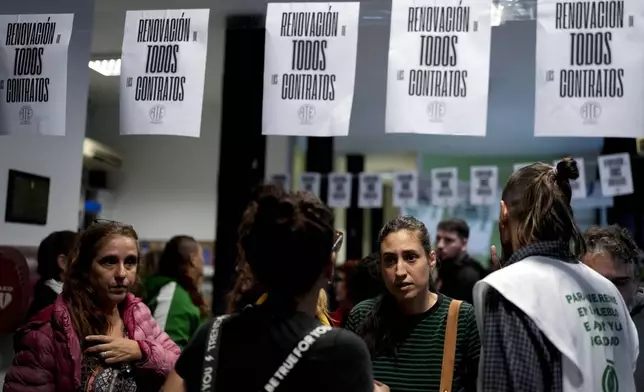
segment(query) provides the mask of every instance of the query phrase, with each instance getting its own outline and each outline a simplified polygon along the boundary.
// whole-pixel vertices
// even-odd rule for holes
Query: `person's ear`
[[[436,266],[437,259],[435,251],[431,250],[429,254],[428,261],[431,268],[433,270]]]
[[[468,238],[464,238],[463,240],[462,238],[462,242],[463,244],[462,246],[462,250],[464,253],[467,249],[468,242],[469,240]]]
[[[197,253],[194,253],[190,255],[190,263],[193,268],[196,268],[198,264],[199,256]]]
[[[57,264],[61,271],[64,273],[66,268],[66,263],[67,259],[66,256],[61,254],[62,255],[58,255],[57,260]]]
[[[501,200],[500,203],[500,214],[499,221],[504,223],[508,223],[507,222],[509,218],[509,214],[507,206],[503,200]]]

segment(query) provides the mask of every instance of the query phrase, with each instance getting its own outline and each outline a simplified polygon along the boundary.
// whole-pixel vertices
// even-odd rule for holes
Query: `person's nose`
[[[404,260],[401,258],[399,258],[396,264],[395,273],[397,279],[402,280],[406,277],[407,274],[406,267]]]
[[[445,244],[443,240],[441,239],[440,238],[437,242],[437,249],[443,249],[445,246]]]
[[[119,263],[116,267],[115,274],[115,279],[120,280],[121,280],[125,279],[126,275],[126,269],[123,263]]]

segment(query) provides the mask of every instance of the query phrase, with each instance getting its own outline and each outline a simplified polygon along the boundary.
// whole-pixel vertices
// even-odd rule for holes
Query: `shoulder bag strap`
[[[274,373],[273,375],[264,386],[263,391],[268,392],[274,392],[296,365],[303,356],[317,340],[319,338],[334,328],[326,325],[319,325],[311,331],[300,341]]]
[[[205,350],[204,358],[203,362],[201,382],[202,386],[200,390],[204,392],[215,391],[217,368],[220,342],[221,340],[221,331],[223,323],[230,315],[224,315],[216,318],[209,330],[208,339]]]
[[[455,362],[456,346],[457,337],[459,312],[462,301],[452,300],[449,307],[446,324],[441,378],[440,388],[439,392],[451,392]]]

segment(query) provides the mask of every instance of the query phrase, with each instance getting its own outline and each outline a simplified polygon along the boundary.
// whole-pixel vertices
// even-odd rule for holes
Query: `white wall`
[[[23,12],[38,13],[75,13],[74,26],[69,48],[68,65],[67,108],[66,137],[54,137],[14,135],[0,137],[0,244],[27,246],[37,245],[47,235],[52,231],[66,229],[76,230],[78,225],[82,159],[82,143],[85,133],[88,86],[88,72],[87,63],[89,59],[94,0],[22,0],[20,1],[0,1],[0,13],[10,14]],[[43,226],[5,223],[3,218],[5,213],[8,174],[9,168],[49,177],[51,181],[47,224]]]
[[[142,240],[166,240],[177,234],[187,234],[203,241],[211,241],[215,238],[220,126],[220,105],[209,100],[204,103],[201,138],[158,136],[120,136],[118,128],[118,102],[113,101],[108,103],[101,103],[101,107],[93,114],[88,125],[88,136],[108,145],[120,154],[124,161],[121,172],[115,174],[114,189],[100,217],[125,222],[134,226]]]

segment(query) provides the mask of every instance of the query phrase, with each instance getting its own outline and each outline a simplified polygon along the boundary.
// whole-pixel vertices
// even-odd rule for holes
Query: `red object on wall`
[[[0,247],[0,334],[11,333],[15,331],[24,321],[29,306],[31,289],[30,286],[30,271],[26,260],[23,254],[15,248],[7,247]]]

